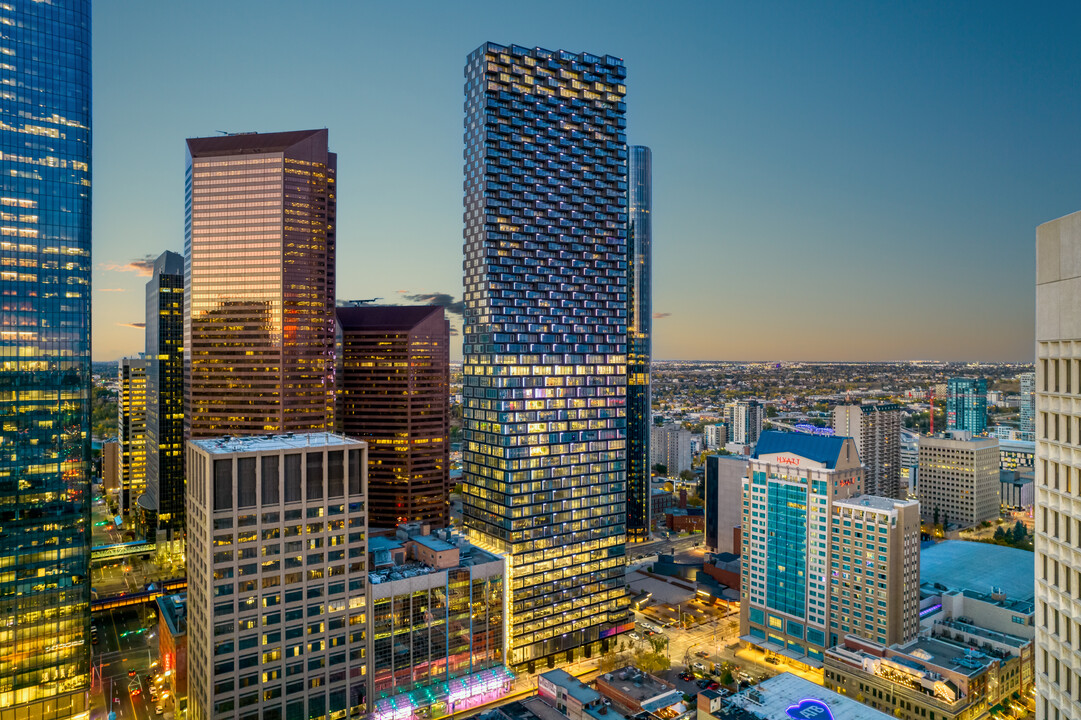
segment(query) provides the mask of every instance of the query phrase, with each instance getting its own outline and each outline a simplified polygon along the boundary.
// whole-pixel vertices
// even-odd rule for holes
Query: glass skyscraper
[[[333,423],[334,401],[336,155],[328,150],[327,129],[272,133],[246,133],[188,140],[185,314],[185,427],[192,438],[229,434],[243,435],[331,430]]]
[[[91,196],[91,10],[89,0],[0,3],[2,33],[0,69],[0,288],[3,312],[0,318],[0,416],[0,718],[87,718],[90,681],[89,603],[89,543]]]
[[[650,465],[651,410],[650,376],[652,307],[651,302],[651,211],[652,207],[651,150],[643,146],[631,146],[629,154],[629,193],[628,262],[628,377],[627,400],[628,452],[627,535],[643,541],[649,537],[651,500]]]
[[[986,431],[987,411],[987,384],[985,378],[949,378],[947,385],[947,400],[946,409],[948,429],[969,431],[975,434],[982,434]]]
[[[463,409],[464,521],[476,543],[508,554],[510,664],[520,667],[603,651],[613,636],[632,627],[625,581],[627,281],[627,150],[625,137],[624,66],[620,58],[486,43],[469,55],[465,70],[465,285]]]
[[[183,380],[184,259],[181,255],[167,250],[155,260],[151,278],[146,285],[145,341],[147,367],[146,379],[146,499],[141,502],[154,520],[157,540],[179,539],[184,527],[184,453],[183,416],[184,387]]]

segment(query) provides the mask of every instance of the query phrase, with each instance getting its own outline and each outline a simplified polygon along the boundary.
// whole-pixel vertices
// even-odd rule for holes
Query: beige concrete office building
[[[921,515],[924,521],[968,527],[998,517],[1000,513],[999,484],[1000,486],[998,440],[994,438],[973,439],[964,431],[952,432],[953,437],[942,435],[920,438],[919,450],[918,493]]]
[[[366,645],[367,521],[366,512],[367,444],[329,433],[289,434],[212,438],[189,441],[187,453],[188,705],[191,720],[248,720],[301,717],[317,720],[365,714],[368,710]]]
[[[1081,593],[1081,428],[1078,421],[1081,414],[1081,212],[1038,226],[1036,241],[1036,389],[1035,534],[1036,664],[1037,716],[1038,720],[1074,720],[1081,717]]]

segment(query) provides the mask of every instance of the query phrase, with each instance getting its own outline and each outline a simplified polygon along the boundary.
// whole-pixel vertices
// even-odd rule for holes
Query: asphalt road
[[[102,720],[107,717],[110,708],[117,713],[117,720],[147,720],[157,717],[149,698],[149,676],[152,658],[150,634],[154,630],[138,632],[146,627],[144,616],[150,606],[119,609],[95,616],[94,623],[98,629],[99,644],[93,646],[93,664],[100,667],[101,679],[99,685],[92,689],[92,720]],[[128,675],[130,671],[136,671],[134,679]],[[139,693],[132,693],[137,686]]]

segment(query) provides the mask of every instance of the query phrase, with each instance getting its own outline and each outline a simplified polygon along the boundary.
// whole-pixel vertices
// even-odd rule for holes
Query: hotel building
[[[365,714],[367,710],[367,525],[365,504],[367,444],[328,433],[289,434],[190,440],[187,447],[188,707],[191,720],[249,720],[302,717],[317,720]]]
[[[324,130],[244,134],[188,139],[185,256],[185,427],[189,438],[330,429],[333,421],[333,365],[334,359],[336,155],[328,151],[328,132]]]
[[[469,55],[465,70],[465,287],[463,399],[463,518],[471,539],[508,557],[510,665],[533,665],[548,657],[561,661],[606,650],[612,636],[632,628],[625,574],[627,463],[627,160],[623,61],[616,57],[485,43]]]

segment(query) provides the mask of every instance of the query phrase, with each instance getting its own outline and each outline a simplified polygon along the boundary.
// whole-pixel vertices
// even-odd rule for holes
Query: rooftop
[[[327,135],[327,129],[264,133],[251,132],[187,139],[188,150],[193,158],[231,155],[281,152],[299,143],[313,138],[320,134]]]
[[[156,601],[159,609],[160,615],[165,621],[171,635],[175,637],[186,634],[186,594],[176,594],[159,597]]]
[[[923,583],[932,585],[939,590],[962,589],[990,594],[997,587],[1008,597],[1024,602],[1033,602],[1035,591],[1034,554],[1024,550],[985,543],[957,540],[949,540],[921,548],[920,557],[920,576]]]
[[[562,669],[555,669],[544,673],[539,677],[565,690],[568,695],[584,705],[599,701],[601,697],[600,693],[586,685]]]
[[[716,717],[731,720],[747,718],[758,718],[762,720],[789,720],[796,717],[831,717],[835,720],[885,720],[891,716],[797,676],[786,672],[764,681],[758,685],[731,696],[722,702],[735,711],[717,713]],[[825,706],[832,715],[823,713],[811,714],[808,707]],[[802,715],[797,715],[802,705],[805,709]]]
[[[628,666],[612,673],[608,673],[597,678],[597,690],[604,694],[604,683],[640,704],[672,690],[672,686],[661,680],[632,666]]]
[[[754,459],[767,455],[786,452],[824,464],[829,469],[835,469],[838,458],[847,438],[840,436],[826,436],[801,433],[789,433],[770,430],[762,432],[752,455]]]
[[[869,495],[859,495],[846,499],[833,501],[834,506],[858,508],[870,508],[876,510],[887,511],[891,511],[899,507],[903,507],[911,505],[918,505],[918,501],[914,500],[900,500],[891,498]]]
[[[337,319],[345,330],[380,330],[393,329],[408,330],[430,316],[436,314],[443,315],[445,311],[442,306],[429,305],[411,306],[395,306],[366,305],[353,307],[336,307]]]
[[[913,661],[925,666],[934,666],[972,677],[981,674],[991,662],[992,658],[966,645],[937,637],[919,637],[906,645],[894,646],[896,650],[913,659]]]
[[[497,556],[469,542],[465,536],[448,528],[432,530],[429,534],[424,534],[415,528],[408,528],[403,524],[391,534],[373,534],[369,536],[368,551],[374,560],[373,567],[395,562],[391,551],[404,548],[407,542],[415,542],[437,552],[458,549],[458,560],[455,567],[467,567],[497,561]],[[434,567],[411,556],[406,562],[370,570],[368,574],[370,582],[375,585],[433,573],[450,567]]]
[[[1028,601],[1016,600],[1008,597],[1003,597],[996,599],[993,595],[966,589],[961,591],[965,597],[970,597],[976,600],[996,605],[1020,614],[1033,614],[1035,611],[1035,603]]]
[[[294,433],[241,436],[225,435],[217,437],[190,440],[191,444],[211,454],[221,454],[267,452],[290,450],[318,449],[325,447],[344,447],[348,446],[359,447],[366,443],[323,431],[322,433]]]

